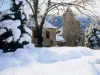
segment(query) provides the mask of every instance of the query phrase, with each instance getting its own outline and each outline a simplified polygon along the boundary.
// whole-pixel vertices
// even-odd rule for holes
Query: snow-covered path
[[[1,58],[0,63],[0,75],[100,75],[100,51],[98,50],[99,51],[94,51],[88,48],[80,47],[73,47],[75,48],[69,47],[61,47],[59,48],[56,47],[52,48],[40,48],[42,49],[38,48],[24,49],[20,50],[20,49],[18,50],[14,53],[9,53],[3,54],[5,53],[0,53],[1,54],[0,60]]]

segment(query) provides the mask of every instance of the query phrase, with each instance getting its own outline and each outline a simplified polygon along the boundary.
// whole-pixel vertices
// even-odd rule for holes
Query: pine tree
[[[98,25],[94,26],[95,27],[91,26],[93,27],[87,29],[85,36],[86,36],[86,46],[87,46],[91,48],[100,48],[100,26],[96,26]]]
[[[23,48],[25,44],[26,46],[27,44],[31,43],[31,40],[32,32],[25,26],[26,22],[27,21],[26,16],[22,8],[23,7],[23,3],[22,1],[12,0],[11,1],[12,5],[10,9],[10,10],[7,11],[6,9],[6,15],[5,13],[4,15],[5,12],[1,12],[0,15],[2,15],[0,21],[0,49],[1,49],[5,52],[12,52],[19,48]]]

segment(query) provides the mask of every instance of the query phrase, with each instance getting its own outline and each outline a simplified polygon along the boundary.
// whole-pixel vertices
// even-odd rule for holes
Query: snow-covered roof
[[[66,42],[64,38],[62,36],[56,35],[56,41],[62,42]]]
[[[56,27],[52,25],[52,24],[47,21],[45,21],[44,26],[44,28],[56,28]]]
[[[56,27],[51,24],[46,20],[43,27],[46,28],[52,28],[56,29]],[[35,27],[35,26],[34,22],[30,21],[27,23],[27,26],[31,27]]]

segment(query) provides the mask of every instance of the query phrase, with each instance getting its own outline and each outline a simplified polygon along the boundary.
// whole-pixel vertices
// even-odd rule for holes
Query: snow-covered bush
[[[26,16],[23,10],[22,9],[23,2],[22,1],[14,0],[10,0],[12,1],[12,5],[10,9],[11,10],[4,11],[6,12],[1,12],[0,15],[1,16],[0,19],[0,49],[1,49],[5,52],[12,52],[19,48],[22,48],[26,45],[30,43],[31,43],[31,38],[32,34],[31,30],[26,27],[25,24],[26,26],[26,20],[27,22]]]
[[[86,46],[90,47],[91,48],[100,48],[100,26],[94,25],[96,26],[91,26],[88,28],[87,29],[85,35],[86,37],[84,38],[86,38],[85,42]]]

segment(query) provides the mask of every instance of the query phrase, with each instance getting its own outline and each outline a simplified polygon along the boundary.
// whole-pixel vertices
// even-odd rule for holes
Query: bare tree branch
[[[25,0],[29,5],[31,9],[33,14],[34,14],[34,10],[30,2],[31,1]]]

